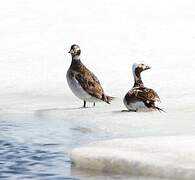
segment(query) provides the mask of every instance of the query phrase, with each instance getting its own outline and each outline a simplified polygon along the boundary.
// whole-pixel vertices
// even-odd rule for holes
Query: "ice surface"
[[[186,140],[193,139],[195,134],[195,95],[195,85],[194,81],[195,73],[195,49],[195,2],[191,0],[147,0],[134,1],[104,0],[93,1],[89,0],[80,1],[54,0],[41,1],[37,0],[8,0],[0,2],[0,100],[0,115],[7,113],[33,113],[46,119],[62,119],[68,121],[71,127],[83,131],[88,131],[104,139],[132,137],[129,141],[133,142],[133,138],[141,137],[148,137],[144,147],[153,143],[156,149],[154,136],[174,136],[171,141],[175,146],[173,156],[184,154],[183,144],[190,149],[194,143]],[[107,94],[117,97],[111,105],[99,104],[94,108],[81,109],[82,102],[73,95],[67,85],[65,75],[71,61],[71,57],[68,53],[70,46],[75,43],[79,44],[82,51],[82,62],[97,75]],[[152,112],[148,113],[122,113],[121,110],[125,109],[122,100],[124,95],[133,86],[132,64],[138,61],[143,61],[152,67],[151,71],[144,72],[142,77],[145,85],[154,89],[159,95],[162,101],[159,106],[165,109],[167,113]],[[188,169],[191,159],[184,157],[181,162],[185,167],[181,167],[176,163],[170,164],[171,173],[167,167],[168,174],[179,174],[181,169],[183,176],[188,177],[183,170]],[[164,143],[161,151],[161,143],[159,149],[160,154],[171,145]],[[121,140],[120,145],[124,144],[125,150],[129,148],[128,140]],[[145,159],[140,157],[139,167],[143,166]],[[119,150],[112,146],[113,153],[118,153]],[[159,161],[159,167],[163,167],[164,161]],[[177,173],[173,166],[180,168]],[[154,176],[158,168],[154,168]],[[189,172],[189,178],[194,173]],[[97,148],[102,149],[101,144]]]
[[[119,139],[95,142],[86,146],[74,149],[71,153],[71,157],[73,161],[76,168],[85,169],[95,170],[103,172],[109,172],[123,174],[129,174],[132,176],[157,177],[161,178],[180,179],[191,179],[191,180],[195,178],[195,136],[169,136],[165,137],[136,138]]]

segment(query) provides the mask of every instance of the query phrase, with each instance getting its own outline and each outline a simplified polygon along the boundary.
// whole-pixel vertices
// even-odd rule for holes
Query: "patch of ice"
[[[138,138],[119,139],[103,141],[92,143],[86,146],[78,148],[72,150],[71,154],[71,158],[74,164],[75,168],[82,169],[87,169],[94,170],[102,172],[110,172],[118,174],[129,174],[133,176],[155,177],[177,179],[185,179],[189,180],[195,179],[195,136],[168,136],[166,137],[160,137]]]

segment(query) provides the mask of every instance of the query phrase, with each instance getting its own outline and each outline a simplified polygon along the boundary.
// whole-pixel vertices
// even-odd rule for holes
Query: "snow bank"
[[[104,141],[95,142],[83,147],[79,148],[73,149],[71,153],[71,158],[74,164],[75,168],[84,169],[96,170],[102,172],[109,172],[123,174],[129,174],[135,176],[154,177],[178,179],[195,179],[195,136],[169,136],[165,137],[159,137],[137,138],[119,139]]]

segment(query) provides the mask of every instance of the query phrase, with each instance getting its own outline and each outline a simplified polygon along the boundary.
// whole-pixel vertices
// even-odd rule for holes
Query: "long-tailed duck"
[[[81,50],[79,46],[75,44],[71,46],[69,53],[70,53],[72,57],[72,61],[67,73],[66,77],[67,77],[68,84],[73,93],[80,99],[84,101],[84,103],[83,107],[86,107],[86,102],[92,102],[95,107],[95,102],[99,102],[103,101],[109,104],[113,98],[114,97],[108,96],[106,95],[97,77],[88,69],[83,65],[80,59]]]
[[[135,112],[141,110],[155,110],[164,111],[164,110],[156,106],[155,103],[156,101],[160,101],[160,99],[157,93],[152,89],[145,87],[142,81],[141,76],[141,72],[146,70],[150,69],[150,67],[146,65],[141,63],[140,64],[134,63],[136,64],[133,64],[132,68],[134,79],[134,85],[132,89],[126,94],[123,101],[125,105],[129,111],[133,111]]]

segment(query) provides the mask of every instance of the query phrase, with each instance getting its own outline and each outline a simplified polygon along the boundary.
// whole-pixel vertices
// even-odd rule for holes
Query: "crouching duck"
[[[156,101],[160,101],[160,99],[158,95],[153,89],[145,87],[142,81],[141,76],[141,72],[146,70],[150,69],[150,67],[142,63],[136,64],[138,63],[134,63],[132,67],[133,74],[134,78],[134,85],[132,89],[128,91],[124,98],[123,102],[128,110],[129,111],[134,111],[132,112],[141,111],[146,111],[155,110],[164,111],[164,110],[156,106],[155,103]]]

